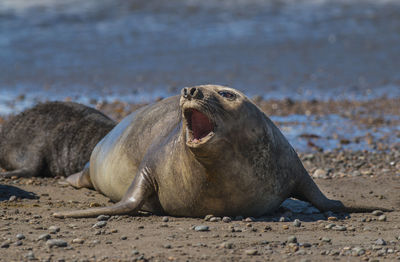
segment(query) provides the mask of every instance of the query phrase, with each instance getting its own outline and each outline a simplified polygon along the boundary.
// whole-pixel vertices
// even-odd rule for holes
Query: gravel
[[[94,228],[102,228],[106,226],[107,224],[107,222],[105,221],[100,221],[96,223],[91,227]]]
[[[301,225],[301,221],[299,219],[295,219],[293,222],[293,226],[296,227],[300,227]]]
[[[205,225],[199,225],[195,227],[194,230],[197,231],[201,232],[205,231],[209,231],[209,227]]]
[[[46,244],[49,248],[56,247],[67,247],[68,245],[68,244],[65,240],[59,239],[49,239],[51,240],[47,240]]]
[[[108,221],[110,218],[110,216],[108,215],[100,215],[97,217],[97,221]]]

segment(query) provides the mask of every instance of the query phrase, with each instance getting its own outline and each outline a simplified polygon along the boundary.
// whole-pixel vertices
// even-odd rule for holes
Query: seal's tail
[[[326,197],[320,190],[313,180],[305,170],[305,174],[296,189],[295,197],[309,202],[313,204],[317,208],[321,211],[345,212],[352,213],[364,213],[371,212],[375,210],[379,210],[389,212],[394,210],[391,209],[379,207],[367,206],[360,206],[352,204],[347,204],[342,202],[338,200],[332,200]]]

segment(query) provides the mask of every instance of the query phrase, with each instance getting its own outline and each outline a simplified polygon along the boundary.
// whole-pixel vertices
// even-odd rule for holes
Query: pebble
[[[228,223],[232,221],[233,220],[229,217],[226,216],[222,218],[222,221],[226,223]]]
[[[290,220],[286,217],[282,216],[281,218],[280,216],[279,222],[287,222]]]
[[[254,222],[255,220],[255,218],[251,217],[247,217],[247,218],[243,220],[246,222]]]
[[[50,231],[50,234],[55,234],[60,231],[60,227],[56,226],[51,226],[47,229]]]
[[[29,260],[36,260],[34,253],[31,251],[29,252],[25,255],[25,259],[26,258]]]
[[[139,251],[137,250],[132,250],[131,254],[134,255],[138,255],[139,253]]]
[[[232,249],[233,248],[233,244],[228,242],[225,242],[221,244],[220,245],[219,247],[227,249]]]
[[[94,228],[102,228],[106,226],[107,224],[107,222],[105,221],[100,221],[96,223],[91,227]]]
[[[162,219],[162,222],[169,222],[169,218],[166,216],[165,215]]]
[[[301,221],[299,219],[295,219],[293,222],[293,226],[298,227],[302,226],[301,225]]]
[[[213,217],[208,220],[211,222],[217,222],[221,221],[221,218],[219,217]]]
[[[68,246],[68,243],[65,241],[61,239],[49,239],[51,240],[47,240],[46,245],[50,248],[55,247],[53,246],[60,247],[64,247]]]
[[[297,243],[297,237],[295,236],[289,236],[287,242],[290,243]]]
[[[197,226],[193,229],[196,231],[209,231],[209,227],[204,225],[200,225],[198,226]]]
[[[331,223],[327,225],[326,224],[325,229],[331,229],[335,227],[336,225],[332,223]]]
[[[327,237],[324,237],[320,240],[323,242],[330,243],[331,241],[331,239]]]
[[[387,220],[387,219],[386,215],[381,215],[377,218],[379,219],[377,220],[382,222]]]
[[[24,244],[23,243],[21,240],[19,240],[14,243],[16,246],[20,246]]]
[[[207,215],[206,215],[204,219],[205,221],[209,221],[212,217],[215,217],[211,214]]]
[[[76,238],[72,240],[72,243],[81,244],[85,243],[84,242],[84,239],[78,238]]]
[[[50,234],[44,233],[46,234],[41,234],[38,238],[38,240],[47,240],[51,238]]]
[[[119,239],[123,240],[127,240],[127,236],[121,236],[121,238]]]
[[[171,249],[173,247],[169,244],[165,244],[167,245],[162,246],[167,249]]]
[[[9,248],[9,247],[11,243],[11,241],[7,240],[8,241],[4,241],[0,246],[0,248]]]
[[[97,221],[105,221],[109,220],[110,216],[108,215],[100,215],[97,217]]]
[[[345,231],[348,229],[344,226],[342,226],[336,225],[338,226],[334,226],[332,229],[332,230],[339,231]]]
[[[377,239],[375,243],[377,245],[386,245],[387,244],[385,240],[381,238],[379,239]]]
[[[14,195],[10,196],[10,197],[8,201],[11,202],[15,201],[16,200],[16,196]]]
[[[313,174],[312,177],[315,178],[320,178],[325,179],[329,178],[328,172],[322,169],[316,169]]]
[[[26,238],[25,235],[21,234],[17,234],[16,237],[18,240],[21,240]]]
[[[380,210],[374,210],[372,213],[372,215],[377,216],[383,215],[383,212]]]
[[[245,254],[248,255],[252,255],[250,256],[254,255],[257,255],[258,253],[259,252],[255,249],[247,249],[249,250],[245,250]]]
[[[364,255],[366,251],[365,250],[364,248],[358,247],[354,247],[352,250],[352,254],[356,256],[360,256]]]

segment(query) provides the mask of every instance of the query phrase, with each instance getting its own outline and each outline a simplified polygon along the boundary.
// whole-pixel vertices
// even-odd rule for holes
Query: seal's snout
[[[183,97],[189,100],[194,99],[202,99],[204,96],[201,90],[197,87],[190,87],[186,88],[186,87],[182,89],[181,93],[182,97]]]

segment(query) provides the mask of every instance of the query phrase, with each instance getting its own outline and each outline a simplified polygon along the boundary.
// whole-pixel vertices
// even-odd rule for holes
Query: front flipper
[[[140,209],[148,198],[155,192],[154,190],[153,181],[150,177],[149,170],[148,168],[144,168],[139,174],[137,174],[134,180],[128,189],[122,200],[112,206],[82,210],[60,212],[56,213],[52,213],[54,217],[61,218],[72,217],[72,218],[95,217],[101,215],[117,215],[136,214]]]

